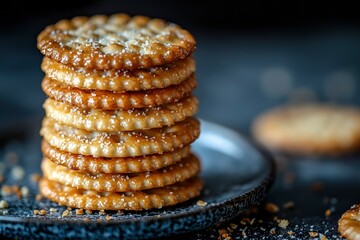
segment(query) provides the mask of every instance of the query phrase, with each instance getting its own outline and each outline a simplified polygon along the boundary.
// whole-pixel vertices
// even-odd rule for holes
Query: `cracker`
[[[41,166],[44,177],[50,180],[58,182],[64,185],[76,188],[96,191],[101,192],[125,192],[142,190],[162,187],[186,180],[197,175],[200,170],[200,162],[194,155],[190,154],[179,162],[161,169],[150,172],[126,174],[99,174],[95,175],[75,170],[71,170],[61,165],[57,165],[51,161],[45,158],[43,160]]]
[[[80,155],[62,151],[49,145],[49,144],[43,141],[41,146],[42,152],[46,158],[52,161],[56,164],[64,166],[70,169],[83,171],[94,174],[105,173],[134,173],[152,171],[171,165],[179,161],[185,157],[190,153],[190,147],[188,146],[166,153],[135,157],[121,158],[96,158],[89,156]]]
[[[360,111],[356,108],[341,106],[321,104],[309,104],[307,105],[298,105],[281,107],[271,110],[257,118],[253,125],[253,133],[256,139],[261,143],[270,148],[290,152],[306,154],[343,154],[355,151],[360,149]]]
[[[49,118],[44,118],[40,133],[48,143],[52,146],[71,153],[85,155],[91,155],[95,157],[132,157],[167,152],[186,146],[196,140],[200,133],[200,122],[194,118],[188,118],[181,122],[179,122],[172,126],[155,129],[131,131],[132,132],[114,132],[110,133],[102,132],[91,132],[74,128],[66,125],[62,125]]]
[[[106,70],[91,70],[83,68],[76,68],[68,65],[64,65],[45,57],[44,58],[41,67],[47,76],[62,83],[73,87],[82,89],[99,90],[115,91],[119,92],[147,90],[157,88],[163,88],[179,84],[190,77],[195,71],[195,62],[193,57],[189,55],[186,59],[149,69],[140,69],[132,71],[116,70],[112,69]]]
[[[108,110],[125,109],[150,107],[157,106],[168,103],[175,102],[191,94],[192,90],[196,87],[196,80],[193,74],[191,77],[177,85],[173,85],[165,88],[131,92],[125,92],[121,93],[110,91],[97,90],[91,91],[73,88],[51,79],[45,77],[42,83],[42,89],[49,97],[57,101],[60,101],[72,105],[84,108],[88,108]]]
[[[131,17],[125,14],[115,14],[110,16],[98,15],[90,17],[76,17],[70,20],[65,19],[47,27],[40,33],[37,39],[37,46],[41,53],[50,58],[60,63],[73,66],[80,67],[102,69],[124,69],[133,70],[139,68],[150,68],[183,59],[190,55],[194,51],[196,42],[191,34],[186,30],[175,24],[169,23],[160,19],[153,19],[143,16],[137,16]]]
[[[137,109],[122,110],[106,111],[94,109],[87,109],[76,107],[49,99],[46,100],[43,106],[47,117],[51,118],[59,123],[81,129],[92,131],[105,131],[110,132],[121,131],[142,130],[172,125],[194,115],[198,109],[198,101],[196,97],[191,96],[181,100],[178,102],[165,104],[157,107]]]
[[[135,192],[117,193],[110,193],[108,192],[100,193],[92,191],[77,189],[65,186],[53,181],[43,178],[40,180],[39,189],[42,195],[59,204],[68,206],[74,208],[78,208],[92,210],[146,210],[156,208],[160,209],[167,206],[171,206],[199,196],[203,187],[203,183],[200,179],[196,177],[183,182],[177,183],[166,187]]]
[[[342,215],[338,222],[338,230],[340,233],[342,237],[344,237],[349,240],[359,240],[360,238],[360,204],[357,204],[353,206]]]

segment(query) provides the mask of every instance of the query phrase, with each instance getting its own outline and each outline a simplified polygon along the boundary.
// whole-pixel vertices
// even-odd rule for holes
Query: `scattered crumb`
[[[322,240],[328,240],[328,239],[325,235],[320,233],[319,235],[319,239]]]
[[[20,190],[22,198],[23,197],[28,197],[29,195],[29,191],[28,187],[24,186],[22,186]]]
[[[92,210],[86,210],[86,212],[85,210],[86,214],[92,214]]]
[[[319,182],[314,182],[316,183],[312,183],[310,186],[311,191],[315,192],[319,192],[323,191],[324,187],[323,183]]]
[[[84,214],[84,210],[82,209],[76,209],[75,211],[76,215],[83,215]]]
[[[281,219],[279,223],[278,222],[278,226],[284,229],[286,229],[289,224],[289,221],[285,219]]]
[[[67,207],[67,210],[70,211],[73,209],[71,207]]]
[[[34,216],[35,215],[39,215],[40,213],[40,211],[36,209],[34,210],[33,211]]]
[[[273,203],[267,203],[265,207],[266,211],[267,211],[271,213],[275,213],[279,211],[279,207]]]
[[[54,213],[58,211],[56,208],[51,208],[49,209],[50,213]]]
[[[106,214],[105,219],[108,221],[112,219],[112,217],[108,215],[107,215]]]
[[[230,222],[230,227],[233,229],[235,229],[239,226],[237,224],[231,223]]]
[[[99,218],[95,221],[100,222],[102,222],[102,220],[103,219]]]
[[[287,232],[289,236],[294,236],[295,234],[295,232],[291,231],[289,231]]]
[[[124,215],[124,212],[120,210],[118,210],[117,213],[119,215]]]
[[[11,196],[9,195],[13,194],[13,192],[11,186],[5,185],[3,185],[1,189],[1,195],[4,196]]]
[[[312,238],[314,238],[318,236],[319,235],[318,232],[310,231],[309,234]]]
[[[103,210],[100,210],[99,213],[99,215],[105,215],[107,213]]]
[[[247,217],[243,217],[240,221],[240,224],[243,225],[248,225],[246,224],[250,222],[250,219]]]
[[[4,200],[1,200],[0,203],[0,209],[4,209],[8,208],[8,202]]]
[[[41,176],[39,174],[35,173],[33,174],[31,174],[30,178],[32,179],[30,180],[36,183],[40,181],[39,180],[41,179]]]
[[[270,229],[270,234],[275,235],[276,233],[276,232],[275,228],[271,228],[273,229]]]
[[[25,175],[25,172],[23,168],[19,166],[14,166],[11,170],[11,175],[14,180],[18,181],[23,179]]]
[[[244,238],[248,237],[247,236],[246,232],[244,231],[241,232],[241,233]]]
[[[13,195],[14,194],[18,197],[16,198],[21,198],[22,197],[21,193],[20,188],[18,185],[14,185],[10,188],[12,188]]]
[[[295,203],[293,201],[289,201],[285,203],[284,203],[283,207],[286,209],[293,209],[295,207]]]
[[[3,215],[8,215],[8,213],[9,213],[7,209],[3,209],[0,211],[0,215],[5,216]]]
[[[47,211],[45,209],[41,209],[39,212],[39,214],[43,216],[46,215]]]
[[[196,204],[199,206],[203,207],[207,205],[207,202],[206,202],[202,200],[198,200]]]
[[[220,235],[221,239],[230,240],[232,239],[225,229],[222,229],[218,230],[218,232]]]
[[[66,210],[62,212],[62,217],[66,217],[70,215],[70,211],[68,210]]]
[[[331,209],[327,209],[325,212],[325,216],[328,217],[330,216],[332,212]]]
[[[87,216],[85,219],[84,217],[84,222],[89,222],[90,220]]]

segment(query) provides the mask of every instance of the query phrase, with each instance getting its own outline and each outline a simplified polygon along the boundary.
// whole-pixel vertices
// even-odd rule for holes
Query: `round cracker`
[[[99,174],[95,175],[75,170],[71,170],[61,165],[57,165],[46,158],[43,159],[41,167],[44,177],[50,180],[58,182],[64,185],[79,189],[91,190],[101,192],[121,192],[138,191],[142,190],[162,187],[186,180],[197,175],[200,170],[200,162],[194,155],[190,154],[179,162],[161,169],[149,172],[128,174]]]
[[[41,53],[50,58],[60,63],[73,66],[80,67],[102,69],[125,69],[132,70],[140,68],[150,68],[183,59],[190,55],[194,51],[196,42],[191,34],[186,30],[175,24],[159,19],[153,19],[143,16],[137,16],[131,17],[125,14],[115,14],[110,16],[98,15],[90,17],[76,17],[70,20],[65,19],[47,27],[38,35],[37,42],[37,46]]]
[[[170,86],[165,88],[131,92],[123,92],[121,93],[117,92],[97,90],[91,91],[70,87],[61,83],[46,77],[42,80],[42,89],[49,97],[55,100],[83,108],[87,108],[107,110],[153,107],[177,101],[191,94],[192,90],[196,87],[196,80],[193,74],[192,76],[179,84]]]
[[[204,184],[200,179],[196,177],[183,182],[176,183],[172,185],[161,188],[146,190],[145,191],[121,193],[100,193],[92,191],[77,189],[65,186],[59,183],[42,178],[39,183],[39,189],[41,194],[45,197],[61,205],[65,205],[73,208],[77,208],[93,210],[146,210],[156,208],[160,209],[160,208],[177,204],[199,196]]]
[[[360,112],[357,108],[341,106],[321,104],[309,104],[303,105],[284,106],[271,110],[260,116],[254,121],[253,128],[253,134],[259,142],[270,148],[289,152],[305,154],[342,154],[352,152],[360,149]]]
[[[342,237],[344,237],[349,240],[359,240],[360,238],[360,204],[355,204],[357,205],[354,205],[342,215],[338,222],[338,230],[340,233]]]
[[[174,151],[161,154],[156,154],[136,157],[120,158],[97,158],[90,156],[80,155],[62,151],[49,145],[49,144],[42,140],[41,150],[45,157],[56,164],[61,165],[73,170],[78,170],[92,174],[109,173],[134,173],[152,171],[171,165],[179,161],[185,157],[190,153],[190,146],[178,149]]]
[[[144,155],[154,154],[166,152],[170,152],[188,145],[197,139],[200,133],[200,122],[194,118],[188,118],[171,126],[156,129],[140,130],[128,132],[91,132],[60,124],[49,118],[44,118],[40,133],[48,143],[52,146],[71,153],[85,155],[91,155],[95,157],[134,157]]]
[[[185,59],[149,69],[140,69],[132,71],[118,70],[111,69],[102,71],[95,69],[91,70],[83,68],[77,68],[67,65],[61,64],[48,58],[44,57],[41,67],[47,77],[58,81],[69,86],[82,89],[115,91],[119,92],[147,90],[157,88],[163,88],[179,84],[190,77],[195,71],[195,62],[193,57],[191,55]]]
[[[48,98],[43,105],[47,117],[51,118],[57,122],[62,124],[89,131],[104,131],[109,132],[122,131],[143,130],[155,128],[159,128],[172,125],[194,115],[198,110],[198,101],[196,97],[192,96],[180,100],[179,102],[165,104],[157,107],[137,109],[121,110],[106,111],[95,109],[85,109],[65,104]]]

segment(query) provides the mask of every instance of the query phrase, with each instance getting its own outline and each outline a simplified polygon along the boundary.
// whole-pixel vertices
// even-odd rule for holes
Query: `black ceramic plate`
[[[270,156],[249,142],[240,135],[233,131],[218,125],[204,121],[202,121],[202,131],[201,136],[193,146],[194,151],[200,156],[203,164],[202,176],[206,185],[202,195],[198,198],[177,206],[144,212],[126,212],[122,215],[115,212],[108,212],[112,219],[107,221],[104,216],[97,213],[89,215],[76,215],[72,209],[72,215],[61,219],[61,213],[65,208],[46,200],[38,202],[33,199],[37,190],[35,184],[25,183],[32,189],[33,193],[30,197],[19,200],[15,196],[6,198],[10,205],[6,212],[0,212],[0,236],[12,237],[62,238],[76,238],[101,239],[112,238],[133,239],[163,237],[207,228],[231,219],[235,217],[245,210],[261,201],[271,186],[274,176],[274,162]],[[26,144],[31,147],[25,147],[18,143],[11,145],[3,146],[3,155],[8,151],[18,151],[20,158],[30,158],[25,149],[38,148],[38,144],[28,140]],[[33,209],[49,209],[51,206],[60,210],[56,213],[43,216],[34,216]],[[22,162],[28,173],[33,166],[37,166],[41,163],[34,153],[32,159]],[[200,199],[206,202],[207,206],[199,206],[195,203]],[[89,221],[83,220],[89,217]]]

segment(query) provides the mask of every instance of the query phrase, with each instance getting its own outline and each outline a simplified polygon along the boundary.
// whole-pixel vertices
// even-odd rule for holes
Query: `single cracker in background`
[[[344,237],[349,240],[359,240],[360,238],[360,204],[355,204],[357,205],[354,205],[342,215],[338,222],[338,230],[341,235],[341,237]]]
[[[67,65],[62,64],[45,57],[44,58],[41,66],[47,77],[58,81],[69,86],[82,89],[115,91],[119,92],[147,90],[157,88],[163,88],[179,84],[190,77],[195,71],[196,67],[194,57],[190,56],[185,59],[149,69],[139,69],[132,71],[108,69],[110,70],[99,70],[93,69],[77,68]]]
[[[58,123],[90,131],[103,131],[108,132],[123,131],[142,130],[156,128],[160,128],[164,126],[169,126],[195,115],[198,110],[198,101],[196,97],[191,96],[174,103],[170,103],[155,107],[150,108],[134,109],[120,110],[106,111],[95,109],[85,109],[65,104],[48,98],[45,102],[43,106],[46,112],[46,116],[54,120]]]
[[[273,109],[257,117],[253,124],[253,135],[259,142],[272,149],[303,154],[325,154],[332,155],[349,153],[360,149],[360,110],[353,107],[349,107],[333,105],[319,104],[315,104],[285,106]]]
[[[137,16],[131,17],[125,14],[115,14],[110,16],[98,15],[90,17],[76,17],[70,20],[65,19],[47,27],[38,35],[37,42],[37,46],[41,53],[49,58],[66,65],[70,65],[78,67],[101,69],[125,69],[132,70],[140,68],[150,68],[183,59],[190,55],[195,49],[195,41],[193,36],[186,30],[175,24],[159,19],[153,19],[143,16]]]
[[[189,78],[177,85],[173,85],[163,88],[131,92],[124,92],[120,93],[111,91],[95,90],[86,90],[70,87],[55,80],[45,77],[42,82],[42,88],[46,95],[55,100],[83,108],[87,108],[109,110],[139,108],[158,106],[168,103],[179,101],[180,99],[190,95],[192,91],[196,86],[196,80],[193,74]]]
[[[151,189],[137,192],[113,193],[105,192],[101,193],[93,191],[77,189],[65,186],[45,178],[40,179],[39,188],[40,193],[45,197],[61,205],[65,205],[73,208],[77,208],[91,210],[146,210],[155,208],[159,209],[168,206],[176,205],[177,204],[199,196],[204,184],[199,178],[196,177],[191,179],[161,188]]]
[[[161,169],[149,172],[126,174],[99,174],[95,175],[75,170],[71,170],[61,165],[57,165],[48,159],[44,158],[42,162],[41,167],[43,174],[47,179],[61,183],[61,184],[79,189],[91,190],[101,192],[123,192],[136,191],[167,186],[175,183],[184,181],[198,174],[200,170],[200,162],[194,155],[190,154],[179,162]]]
[[[70,169],[77,170],[94,174],[105,173],[134,173],[152,171],[174,164],[187,156],[190,152],[190,146],[185,147],[161,154],[156,154],[136,157],[120,158],[97,158],[90,156],[80,155],[62,151],[49,145],[49,144],[42,140],[42,144],[41,148],[42,152],[46,158],[52,161],[56,164],[64,166]]]
[[[197,139],[200,133],[200,122],[196,119],[191,117],[179,122],[174,125],[155,129],[141,130],[126,132],[92,132],[75,128],[60,124],[49,118],[45,117],[42,123],[42,127],[40,133],[48,143],[52,146],[71,153],[85,155],[91,155],[95,157],[131,157],[154,154],[173,151],[176,149],[181,148],[190,144]]]

